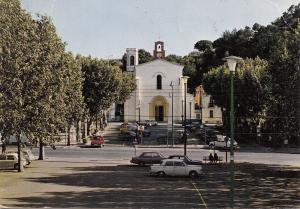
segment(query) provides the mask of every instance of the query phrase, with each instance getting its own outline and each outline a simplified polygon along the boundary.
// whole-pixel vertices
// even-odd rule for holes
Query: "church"
[[[194,100],[193,95],[186,92],[187,88],[188,77],[183,75],[183,66],[169,62],[165,60],[165,54],[164,43],[160,41],[155,42],[153,54],[155,60],[141,64],[138,63],[138,48],[126,48],[126,55],[127,63],[126,70],[131,73],[132,73],[136,81],[136,90],[132,93],[130,97],[124,104],[124,121],[128,122],[137,121],[154,120],[160,122],[171,123],[173,117],[174,122],[179,122],[183,120],[185,112],[185,105],[186,107],[186,119],[195,118],[194,105]],[[110,112],[111,113],[116,112],[113,107]]]

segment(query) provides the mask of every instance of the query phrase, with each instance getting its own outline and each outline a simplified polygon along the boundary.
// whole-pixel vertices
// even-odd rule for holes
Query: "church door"
[[[155,106],[155,120],[158,121],[163,121],[164,117],[164,110],[163,106]]]

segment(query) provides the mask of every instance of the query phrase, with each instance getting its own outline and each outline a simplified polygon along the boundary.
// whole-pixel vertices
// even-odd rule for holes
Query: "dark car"
[[[202,140],[207,144],[208,144],[212,141],[216,140],[216,135],[220,134],[221,133],[213,128],[209,127],[204,127],[200,129],[199,129],[195,132],[195,136],[198,137]]]
[[[161,160],[165,159],[165,157],[159,153],[157,152],[143,152],[140,156],[134,157],[133,156],[130,162],[136,164],[140,165],[151,164],[158,164],[162,161]]]
[[[142,134],[144,137],[149,137],[151,135],[151,131],[148,129],[144,129],[144,132],[143,130]]]
[[[170,159],[183,159],[183,160],[186,164],[193,165],[202,165],[202,161],[198,160],[193,160],[186,156],[182,155],[171,155],[167,158]]]
[[[128,141],[130,142],[134,141],[134,140],[136,137],[136,133],[132,131],[127,132],[123,133],[120,135],[120,140],[124,141]]]
[[[184,124],[189,125],[193,124],[196,125],[201,125],[202,123],[200,119],[187,119],[186,122],[186,124],[183,120],[182,126],[186,125]]]

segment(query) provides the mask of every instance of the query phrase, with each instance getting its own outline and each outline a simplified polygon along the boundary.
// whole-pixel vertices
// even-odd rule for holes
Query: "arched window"
[[[161,75],[157,75],[157,89],[162,89],[162,79]]]
[[[134,58],[135,60],[134,56],[130,56],[130,66],[134,66],[135,65],[135,61]]]

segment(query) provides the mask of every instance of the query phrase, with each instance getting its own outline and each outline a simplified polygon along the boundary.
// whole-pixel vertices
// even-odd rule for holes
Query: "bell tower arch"
[[[154,58],[162,59],[166,58],[165,57],[164,42],[160,41],[156,41],[158,42],[155,42],[155,46],[153,54],[154,54]]]
[[[138,49],[136,48],[127,48],[126,51],[126,60],[127,62],[126,66],[126,70],[130,72],[134,72],[134,68],[137,64],[138,66]]]

